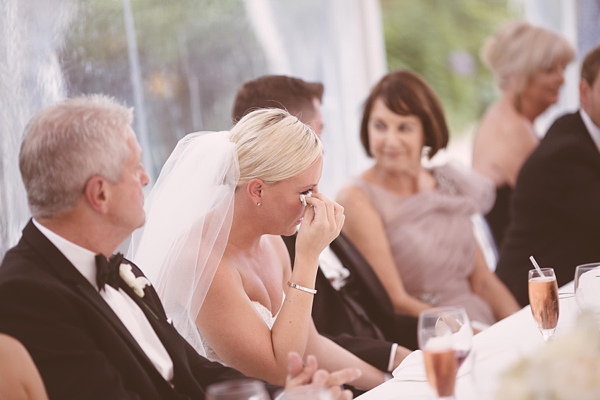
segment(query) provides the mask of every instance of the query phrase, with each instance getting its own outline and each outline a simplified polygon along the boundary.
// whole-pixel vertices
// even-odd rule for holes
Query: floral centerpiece
[[[591,313],[582,313],[570,332],[557,336],[532,355],[519,361],[508,369],[503,375],[496,396],[496,400],[600,400],[600,330],[598,324]]]

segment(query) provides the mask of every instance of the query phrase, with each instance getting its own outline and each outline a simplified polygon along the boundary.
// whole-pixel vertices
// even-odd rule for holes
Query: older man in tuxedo
[[[149,181],[141,161],[141,149],[131,128],[132,111],[103,96],[92,96],[68,100],[40,111],[27,126],[20,154],[20,167],[33,218],[25,228],[20,242],[7,253],[0,268],[0,331],[16,338],[27,348],[40,372],[50,398],[79,399],[203,399],[206,386],[214,382],[243,377],[240,373],[200,357],[169,322],[157,295],[136,265],[112,254],[120,243],[145,222],[143,188]],[[311,382],[316,366],[314,361],[304,370],[297,356],[291,356],[290,386]],[[328,383],[338,386],[356,372],[346,370]],[[315,374],[315,384],[325,385],[326,372]]]
[[[573,280],[576,266],[580,264],[600,261],[600,247],[598,243],[598,230],[600,226],[600,45],[587,54],[583,62],[581,71],[580,92],[581,109],[577,112],[565,115],[555,121],[537,148],[531,155],[520,171],[512,201],[512,220],[502,247],[496,273],[513,293],[520,304],[525,305],[529,302],[527,288],[527,271],[532,268],[529,258],[532,254],[541,266],[554,268],[559,286]]]

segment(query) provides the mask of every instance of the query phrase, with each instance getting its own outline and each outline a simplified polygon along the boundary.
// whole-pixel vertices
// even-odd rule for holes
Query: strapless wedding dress
[[[252,305],[261,318],[265,323],[271,331],[277,317],[278,313],[274,316],[272,315],[271,311],[260,303],[256,301],[251,301]],[[206,358],[212,361],[216,361],[224,365],[226,365],[207,342],[204,337],[200,334],[203,347],[206,354]],[[285,300],[285,294],[284,297]]]

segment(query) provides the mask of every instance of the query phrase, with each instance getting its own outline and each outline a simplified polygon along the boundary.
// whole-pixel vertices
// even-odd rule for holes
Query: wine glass
[[[600,321],[600,263],[590,263],[577,266],[574,279],[574,287],[576,302],[581,310],[588,310],[592,312],[597,321]]]
[[[532,314],[545,341],[549,341],[553,336],[557,326],[559,314],[558,288],[555,274],[553,268],[529,269],[528,280],[528,286],[529,298]]]
[[[463,307],[441,307],[440,310],[443,310],[443,318],[438,321],[438,324],[444,323],[452,330],[452,344],[457,360],[457,367],[460,368],[469,355],[471,350],[473,334],[472,326],[468,317],[466,311]]]
[[[206,400],[269,400],[270,398],[263,382],[257,380],[247,379],[240,379],[238,380],[231,380],[213,384],[208,387],[206,393]]]
[[[441,307],[426,310],[420,313],[418,323],[418,335],[419,347],[423,351],[426,374],[430,385],[435,391],[439,399],[454,399],[454,392],[458,367],[466,358],[470,350],[470,344],[472,336],[472,331],[464,307]]]

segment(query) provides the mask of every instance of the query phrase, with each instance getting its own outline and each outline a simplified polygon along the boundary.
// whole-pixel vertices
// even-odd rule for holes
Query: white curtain
[[[271,73],[292,75],[308,81],[320,81],[326,86],[323,103],[325,163],[320,189],[332,198],[348,178],[366,167],[369,163],[360,144],[359,135],[359,125],[363,103],[372,85],[387,71],[379,0],[307,0],[301,1],[245,0],[246,8],[268,61]]]
[[[21,231],[30,215],[18,165],[18,156],[23,130],[30,117],[39,109],[64,97],[64,86],[56,50],[61,46],[64,31],[72,17],[74,8],[72,1],[52,0],[36,3],[19,0],[0,0],[0,52],[4,57],[0,59],[0,151],[0,261],[8,249],[16,244],[21,235]]]

